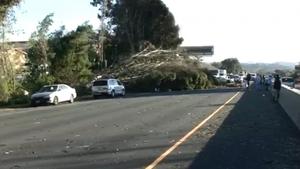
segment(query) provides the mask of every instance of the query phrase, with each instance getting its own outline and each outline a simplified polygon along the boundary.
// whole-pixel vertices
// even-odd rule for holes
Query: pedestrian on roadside
[[[251,75],[248,73],[246,77],[246,88],[248,89],[250,85]]]
[[[261,88],[261,76],[259,75],[258,74],[255,80],[255,87],[258,92]]]
[[[270,74],[269,76],[266,80],[266,90],[267,92],[272,85],[272,77]]]
[[[279,97],[280,97],[281,83],[279,75],[277,74],[275,77],[274,85],[273,86],[275,94],[274,92],[273,97],[274,101],[278,101]]]

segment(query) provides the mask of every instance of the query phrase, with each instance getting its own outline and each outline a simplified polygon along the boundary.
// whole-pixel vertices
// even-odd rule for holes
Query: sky
[[[278,62],[291,62],[296,63],[300,62],[300,2],[296,0],[202,0],[163,0],[175,17],[176,23],[180,28],[180,36],[184,38],[183,46],[201,46],[214,45],[214,55],[210,57],[205,57],[205,61],[211,62],[233,57],[238,58],[240,62],[248,62],[252,63],[261,62],[269,63]],[[16,29],[23,30],[11,38],[14,40],[26,40],[35,29],[39,22],[48,14],[54,12],[54,23],[51,30],[59,29],[60,26],[65,25],[68,30],[73,30],[79,25],[88,20],[97,29],[100,23],[97,17],[97,9],[89,4],[90,0],[24,0],[16,10]]]

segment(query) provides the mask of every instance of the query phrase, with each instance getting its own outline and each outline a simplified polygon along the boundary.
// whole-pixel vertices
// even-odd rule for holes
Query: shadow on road
[[[300,169],[300,133],[296,127],[289,118],[280,105],[272,102],[270,94],[260,91],[249,90],[245,93],[224,121],[215,134],[196,157],[188,169],[251,169]]]

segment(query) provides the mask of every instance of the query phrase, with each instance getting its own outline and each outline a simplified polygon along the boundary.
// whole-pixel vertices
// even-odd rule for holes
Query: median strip
[[[154,168],[163,160],[178,147],[184,142],[191,136],[201,127],[215,115],[220,111],[228,104],[237,96],[238,96],[240,92],[238,92],[228,100],[221,106],[217,109],[209,116],[195,127],[183,137],[180,139],[172,146],[162,154],[153,162],[144,169],[152,169]]]

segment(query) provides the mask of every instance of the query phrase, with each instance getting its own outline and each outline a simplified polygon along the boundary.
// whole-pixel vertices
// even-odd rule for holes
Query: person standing
[[[246,85],[247,89],[248,89],[250,85],[251,75],[248,73],[246,77]]]
[[[278,101],[279,97],[280,97],[281,83],[279,75],[277,74],[275,77],[275,79],[273,87],[275,92],[273,96],[274,101]]]
[[[266,91],[268,91],[271,86],[272,88],[272,77],[270,74],[269,76],[266,80]],[[271,91],[273,90],[271,89],[270,89]]]
[[[260,91],[261,89],[261,76],[259,75],[257,75],[255,81],[255,87],[257,91]]]

